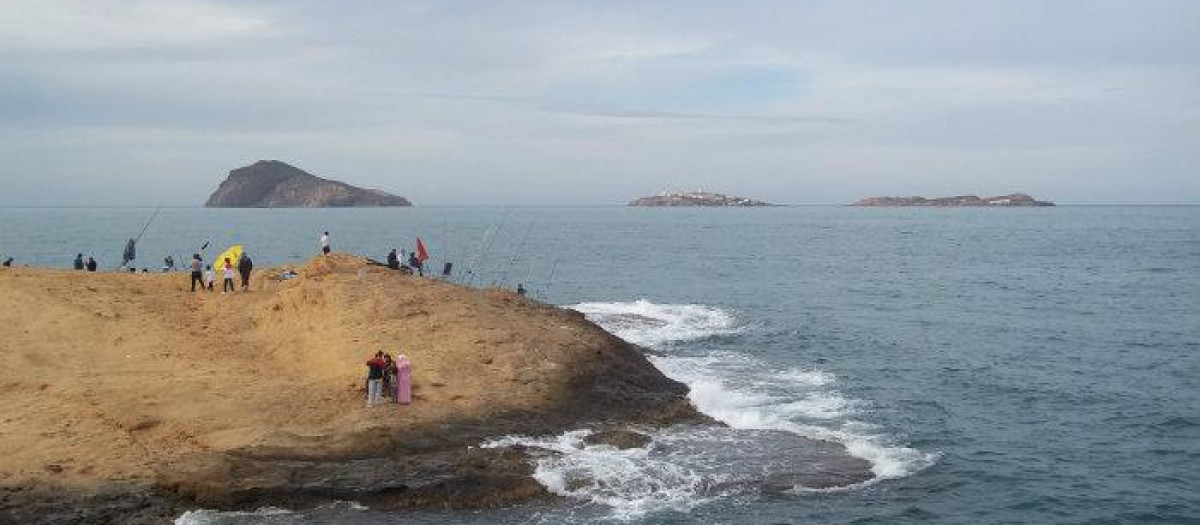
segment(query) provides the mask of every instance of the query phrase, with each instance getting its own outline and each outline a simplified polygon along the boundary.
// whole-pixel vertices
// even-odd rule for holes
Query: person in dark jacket
[[[421,261],[418,258],[416,252],[410,253],[408,261],[410,267],[417,271],[419,276],[423,276],[423,270]]]
[[[92,272],[97,271],[98,265],[94,258],[89,256],[86,263],[86,267],[87,271]]]
[[[387,256],[387,264],[390,269],[397,270],[400,268],[400,261],[396,249],[392,249]]]
[[[253,267],[253,262],[247,254],[244,251],[238,261],[238,271],[240,275],[242,291],[248,291],[248,288],[251,274]]]
[[[73,265],[75,270],[85,270],[85,265],[82,253],[79,253],[74,260]]]

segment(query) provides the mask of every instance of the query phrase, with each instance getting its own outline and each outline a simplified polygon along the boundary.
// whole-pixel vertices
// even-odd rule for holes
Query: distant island
[[[633,200],[627,205],[639,207],[683,207],[687,206],[700,207],[740,207],[773,206],[772,204],[762,201],[747,198],[702,191],[669,193],[664,191],[661,195],[644,197]]]
[[[321,178],[283,162],[275,160],[261,160],[251,165],[229,171],[228,176],[207,200],[205,207],[255,208],[320,207],[392,207],[413,205],[406,198],[378,190],[359,188],[343,182]]]
[[[927,198],[918,196],[908,197],[871,197],[854,202],[850,206],[883,207],[1022,207],[1055,206],[1053,202],[1037,200],[1026,194],[1012,194],[1008,195],[981,198],[973,195],[932,198]]]

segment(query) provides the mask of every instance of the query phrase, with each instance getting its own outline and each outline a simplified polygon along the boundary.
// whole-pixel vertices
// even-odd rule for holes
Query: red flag
[[[417,258],[420,262],[424,263],[429,257],[429,256],[423,243],[420,238],[417,238],[416,243],[416,252]]]

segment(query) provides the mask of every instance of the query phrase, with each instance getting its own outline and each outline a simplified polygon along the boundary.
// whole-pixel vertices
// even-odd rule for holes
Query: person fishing
[[[415,252],[414,253],[410,253],[408,261],[409,266],[415,270],[416,270],[419,276],[423,276],[423,272],[422,263]]]
[[[243,252],[238,262],[237,268],[241,278],[241,287],[243,292],[248,291],[251,273],[253,269],[253,262],[247,253]]]
[[[320,238],[319,241],[322,253],[325,254],[329,254],[331,250],[330,247],[330,239],[329,232],[325,231]]]
[[[88,272],[96,272],[98,267],[98,263],[96,261],[93,257],[89,256],[85,265]]]
[[[164,259],[162,272],[166,273],[175,270],[175,262],[172,255],[167,255]]]
[[[74,260],[73,265],[74,269],[80,271],[85,269],[85,264],[82,253],[79,253]]]
[[[400,261],[396,249],[392,249],[387,256],[387,264],[390,269],[394,270],[398,270],[400,267]]]
[[[199,253],[194,254],[190,267],[191,269],[191,291],[195,293],[197,284],[199,283],[202,290],[204,288],[203,277],[203,272],[204,268],[203,261]]]
[[[2,263],[3,267],[11,267],[14,259],[12,257],[8,257]]]
[[[128,265],[136,259],[136,243],[135,239],[130,238],[127,243],[124,250],[123,255],[123,259],[122,266]]]

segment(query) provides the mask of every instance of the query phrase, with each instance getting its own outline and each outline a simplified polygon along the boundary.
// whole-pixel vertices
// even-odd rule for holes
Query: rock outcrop
[[[205,207],[233,207],[238,208],[261,207],[379,207],[412,206],[408,199],[378,190],[359,188],[343,182],[321,178],[278,160],[263,160],[248,166],[232,170],[206,202]]]
[[[511,434],[551,435],[582,426],[661,425],[710,421],[689,406],[686,387],[662,375],[637,348],[594,325],[577,312],[548,305],[500,289],[478,290],[392,271],[347,254],[333,253],[292,269],[297,276],[283,280],[280,268],[256,271],[248,294],[189,293],[186,274],[91,273],[32,268],[0,268],[0,431],[0,523],[162,523],[192,508],[251,509],[269,505],[302,508],[349,499],[382,509],[406,507],[488,507],[552,496],[532,478],[532,461],[521,448],[478,448],[487,439]],[[407,355],[413,363],[413,404],[364,407],[364,361],[376,351]]]
[[[1054,206],[1053,202],[1037,200],[1026,194],[1011,194],[999,196],[981,198],[973,195],[935,198],[927,198],[918,196],[906,197],[871,197],[854,202],[850,206],[883,207],[1015,207]]]
[[[773,206],[770,203],[752,199],[709,192],[698,191],[696,192],[682,192],[670,193],[664,192],[660,195],[644,197],[633,200],[627,205],[641,207],[685,207],[689,206],[704,207],[742,207]]]

